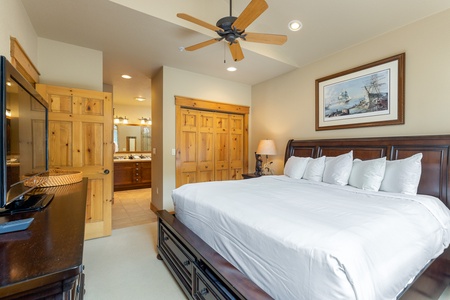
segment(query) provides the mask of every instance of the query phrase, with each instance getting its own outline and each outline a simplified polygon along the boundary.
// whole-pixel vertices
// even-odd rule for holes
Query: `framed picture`
[[[316,130],[325,130],[351,128],[374,126],[404,124],[404,93],[405,53],[397,55],[316,80]]]

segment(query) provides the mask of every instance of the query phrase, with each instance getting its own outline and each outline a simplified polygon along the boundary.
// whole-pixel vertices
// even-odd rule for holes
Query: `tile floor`
[[[150,210],[151,196],[151,188],[141,189],[114,192],[114,203],[112,206],[112,229],[117,229],[154,222],[157,220],[156,214]]]

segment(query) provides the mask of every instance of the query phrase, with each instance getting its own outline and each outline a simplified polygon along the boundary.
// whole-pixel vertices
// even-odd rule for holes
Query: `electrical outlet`
[[[172,156],[175,156],[176,154],[176,149],[172,149]]]

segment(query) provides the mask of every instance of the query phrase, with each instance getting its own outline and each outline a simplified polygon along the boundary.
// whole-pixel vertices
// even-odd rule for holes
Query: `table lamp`
[[[271,155],[276,155],[276,148],[275,144],[273,140],[265,139],[260,141],[257,148],[257,149],[255,153],[256,158],[256,162],[255,175],[270,174],[272,173],[271,170],[269,166],[272,162],[268,163],[268,156]],[[261,168],[262,162],[261,155],[266,155],[266,161],[263,167],[264,168]]]

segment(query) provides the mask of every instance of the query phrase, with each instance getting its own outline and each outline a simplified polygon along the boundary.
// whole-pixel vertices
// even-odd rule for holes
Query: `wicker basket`
[[[48,175],[49,176],[36,176],[29,179],[23,183],[27,186],[31,186],[48,187],[65,185],[74,183],[82,181],[82,172],[78,171],[73,171],[57,169],[50,169]]]

